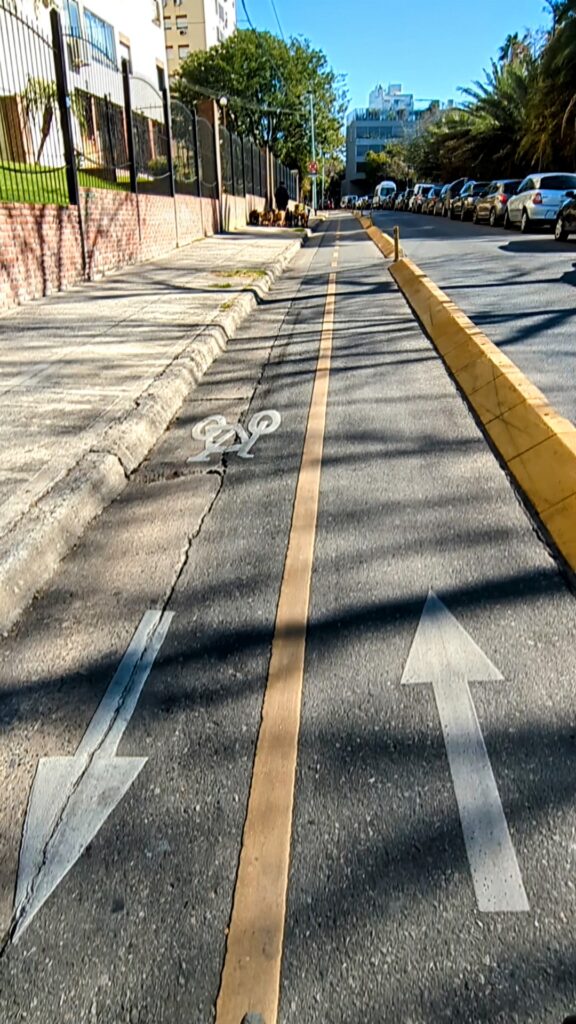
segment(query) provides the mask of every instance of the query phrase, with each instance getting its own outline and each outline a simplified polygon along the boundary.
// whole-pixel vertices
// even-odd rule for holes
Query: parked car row
[[[576,174],[569,173],[539,172],[522,180],[502,178],[491,181],[479,181],[464,177],[447,184],[417,183],[414,187],[388,197],[383,208],[473,221],[474,223],[487,222],[493,227],[502,224],[507,230],[517,225],[523,233],[542,227],[553,228],[556,240],[563,241],[576,231]]]

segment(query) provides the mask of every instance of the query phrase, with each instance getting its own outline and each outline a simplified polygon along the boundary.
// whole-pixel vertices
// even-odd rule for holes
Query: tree
[[[555,29],[550,35],[540,56],[537,79],[530,99],[529,110],[529,125],[524,145],[524,152],[536,161],[538,167],[549,165],[555,168],[571,170],[576,162],[576,0],[566,0],[553,6],[555,21]]]
[[[403,142],[392,142],[380,152],[369,151],[366,155],[365,162],[365,168],[366,180],[370,188],[374,189],[380,181],[391,179],[396,182],[405,180],[410,176],[411,170],[407,158],[407,148]]]
[[[57,90],[55,82],[37,78],[29,77],[25,88],[22,94],[26,114],[29,120],[41,117],[40,140],[35,161],[39,165],[44,148],[49,137],[57,104]]]
[[[172,88],[175,95],[189,106],[202,95],[227,98],[227,125],[236,132],[251,137],[260,145],[269,145],[282,161],[298,169],[304,178],[311,155],[311,128],[310,95],[313,94],[317,153],[321,150],[329,156],[338,152],[342,145],[342,127],[346,105],[346,96],[342,81],[329,66],[323,52],[312,48],[308,41],[293,38],[286,42],[267,32],[240,30],[217,46],[190,55],[183,64]]]

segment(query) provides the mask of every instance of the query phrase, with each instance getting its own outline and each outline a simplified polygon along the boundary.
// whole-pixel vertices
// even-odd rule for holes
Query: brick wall
[[[84,232],[85,267],[77,207],[0,203],[0,312],[16,305],[63,290],[84,279],[92,279],[131,263],[160,257],[197,238],[213,234],[219,230],[219,207],[217,201],[181,195],[174,200],[163,196],[138,196],[128,193],[103,189],[90,190],[82,189],[80,207]]]

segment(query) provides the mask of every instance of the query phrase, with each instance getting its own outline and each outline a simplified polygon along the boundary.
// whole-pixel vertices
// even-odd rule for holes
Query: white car
[[[358,197],[355,195],[346,195],[341,198],[341,208],[346,209],[354,209]]]
[[[516,192],[508,201],[503,225],[508,228],[519,224],[521,232],[525,233],[537,227],[554,226],[560,208],[565,200],[576,193],[576,174],[564,173],[542,173],[538,172],[526,177],[521,183]]]
[[[429,191],[434,187],[433,183],[424,183],[420,182],[415,185],[413,194],[409,201],[408,210],[412,212],[418,211],[424,197],[428,195]]]

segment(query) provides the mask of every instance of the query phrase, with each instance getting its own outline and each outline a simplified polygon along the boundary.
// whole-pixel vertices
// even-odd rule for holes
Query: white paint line
[[[501,801],[468,683],[472,681],[502,680],[501,674],[434,593],[430,590],[412,646],[402,679],[403,684],[432,683],[441,724],[474,887],[479,910],[485,912],[524,912],[530,909]]]
[[[15,925],[13,931],[13,942],[17,941],[40,908],[84,851],[132,784],[146,762],[146,758],[114,756],[173,617],[171,612],[148,611],[143,617],[121,662],[74,756],[47,758],[39,761],[31,792],[22,838],[16,895]]]

